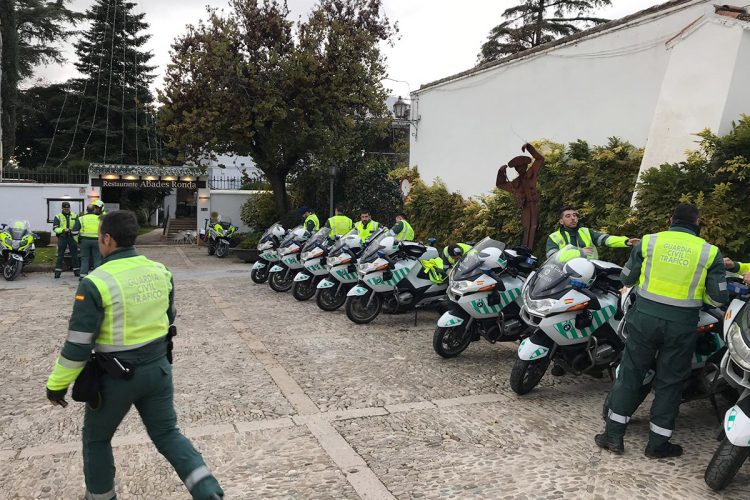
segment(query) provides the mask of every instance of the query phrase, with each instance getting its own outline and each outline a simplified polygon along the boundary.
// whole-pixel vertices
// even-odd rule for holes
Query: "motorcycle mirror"
[[[437,240],[436,238],[432,237],[431,237],[427,239],[427,240],[430,245],[430,246],[434,246]]]

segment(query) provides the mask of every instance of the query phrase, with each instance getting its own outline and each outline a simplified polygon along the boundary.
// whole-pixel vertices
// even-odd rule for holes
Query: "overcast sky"
[[[407,83],[388,81],[383,82],[392,94],[408,95],[409,90],[416,90],[421,85],[470,68],[476,64],[476,57],[490,29],[500,22],[500,15],[505,8],[517,4],[517,0],[388,0],[383,0],[388,17],[399,24],[400,36],[394,46],[385,48],[389,77]],[[222,8],[229,3],[225,0],[148,0],[139,2],[136,11],[145,12],[152,36],[147,48],[155,55],[151,63],[157,66],[155,86],[161,87],[164,68],[169,61],[169,51],[174,38],[184,32],[186,26],[206,17],[205,5]],[[613,0],[613,6],[598,13],[601,17],[614,19],[663,2],[652,0]],[[74,55],[70,46],[66,44],[67,64],[47,66],[39,69],[37,76],[51,82],[63,81],[76,74],[71,62]],[[294,18],[305,17],[315,3],[315,0],[287,0]],[[74,10],[83,11],[92,5],[92,0],[73,0],[70,4]]]

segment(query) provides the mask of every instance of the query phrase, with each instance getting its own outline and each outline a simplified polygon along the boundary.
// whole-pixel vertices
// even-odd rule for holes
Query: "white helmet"
[[[478,255],[482,260],[484,266],[489,269],[504,269],[507,265],[507,260],[503,256],[503,252],[499,248],[493,247],[489,247],[480,251]]]
[[[394,236],[386,236],[380,241],[379,245],[379,249],[386,255],[390,255],[395,252],[398,248],[398,243]]]
[[[285,229],[279,224],[276,224],[278,225],[274,225],[271,229],[271,233],[273,237],[274,236],[278,238],[282,238],[286,233]]]
[[[570,281],[573,286],[577,288],[587,288],[594,282],[594,273],[595,269],[593,264],[586,258],[579,257],[571,260],[565,264],[563,271],[570,277]]]

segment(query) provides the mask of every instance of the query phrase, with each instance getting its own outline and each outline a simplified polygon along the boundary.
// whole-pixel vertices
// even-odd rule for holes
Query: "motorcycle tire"
[[[12,259],[3,267],[3,275],[4,279],[8,281],[12,281],[16,279],[21,273],[22,266],[18,260]]]
[[[719,491],[725,488],[732,480],[738,471],[750,454],[750,447],[741,447],[733,445],[725,436],[712,458],[705,472],[704,479],[709,488],[715,491]]]
[[[258,284],[262,284],[268,281],[269,276],[268,265],[264,268],[258,269],[251,269],[251,279],[254,283]]]
[[[332,287],[330,288],[324,288],[317,291],[316,298],[316,302],[319,308],[324,311],[333,311],[339,309],[347,300],[346,289],[341,289],[337,295],[335,289],[338,287]]]
[[[216,247],[209,243],[209,244],[207,247],[208,251],[208,255],[211,256],[216,252]]]
[[[229,251],[229,249],[228,245],[222,244],[221,244],[217,247],[216,252],[216,256],[219,258],[224,258],[228,255]]]
[[[446,327],[436,327],[433,336],[433,347],[436,353],[445,358],[452,358],[458,356],[468,347],[471,342],[471,332],[466,329],[465,325],[448,328]]]
[[[285,271],[279,271],[271,274],[269,278],[269,285],[274,291],[282,293],[287,292],[293,287],[293,273],[288,273]],[[283,277],[288,274],[288,278]]]
[[[531,391],[541,380],[546,372],[551,360],[549,355],[542,358],[531,361],[516,359],[511,372],[510,379],[510,384],[513,391],[519,395],[524,395]]]
[[[307,301],[315,295],[316,289],[316,280],[312,277],[307,280],[295,282],[292,288],[292,293],[294,298],[299,301]]]
[[[376,293],[372,298],[370,294],[362,296],[357,296],[347,297],[345,304],[346,315],[351,321],[357,324],[367,324],[374,320],[379,314],[381,310],[383,301],[381,297]],[[369,308],[366,306],[370,302]]]

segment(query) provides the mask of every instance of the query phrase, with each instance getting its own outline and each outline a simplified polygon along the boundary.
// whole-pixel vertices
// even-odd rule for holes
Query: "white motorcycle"
[[[434,248],[417,242],[398,240],[391,231],[381,229],[378,233],[374,234],[358,262],[359,283],[348,292],[345,304],[347,317],[356,324],[366,324],[375,319],[383,309],[394,312],[434,306],[445,299],[447,283],[437,284],[432,282],[424,272],[420,260],[432,259],[438,257],[438,251]]]
[[[331,243],[329,236],[331,229],[328,227],[323,227],[312,236],[305,244],[301,251],[301,260],[304,268],[295,275],[292,290],[294,298],[300,301],[305,301],[311,298],[316,293],[317,285],[329,271],[325,266],[326,260],[326,255]]]
[[[259,241],[257,247],[259,258],[253,265],[251,271],[251,277],[252,281],[258,284],[262,284],[268,281],[270,264],[279,261],[278,249],[281,240],[285,236],[286,232],[281,223],[275,223],[264,232]]]
[[[510,378],[510,386],[519,396],[528,393],[540,382],[552,360],[573,375],[589,374],[599,378],[606,369],[613,376],[613,370],[619,362],[624,346],[624,339],[617,334],[622,316],[620,290],[623,286],[619,278],[621,267],[611,263],[598,260],[595,249],[591,255],[586,255],[582,249],[568,245],[549,257],[539,270],[530,275],[523,288],[523,305],[520,316],[528,325],[536,330],[530,337],[523,340],[518,349],[518,358],[513,367]]]
[[[316,303],[320,309],[326,311],[333,311],[339,308],[345,303],[348,291],[357,283],[358,279],[356,265],[357,259],[363,250],[363,244],[357,229],[353,229],[345,235],[341,236],[329,250],[326,260],[326,267],[329,275],[317,284]]]
[[[279,260],[270,270],[269,284],[272,289],[278,292],[286,292],[290,290],[294,284],[293,279],[299,270],[304,267],[300,259],[301,249],[309,238],[310,234],[303,225],[299,225],[290,231],[280,243],[278,250]]]
[[[741,391],[739,398],[736,404],[725,413],[721,441],[706,470],[704,477],[706,483],[711,489],[718,491],[726,487],[732,480],[750,454],[750,308],[747,304],[750,294],[750,290],[746,285],[730,282],[727,290],[737,296],[731,302],[724,316],[724,333],[727,349],[721,363],[722,374],[726,381]]]
[[[465,350],[471,342],[484,338],[491,343],[502,341],[515,341],[527,335],[530,329],[520,318],[521,292],[525,280],[536,262],[535,257],[515,249],[506,249],[505,244],[488,237],[481,241],[458,261],[449,273],[448,299],[453,303],[451,309],[443,314],[438,321],[433,337],[433,349],[444,358],[456,357]]]

